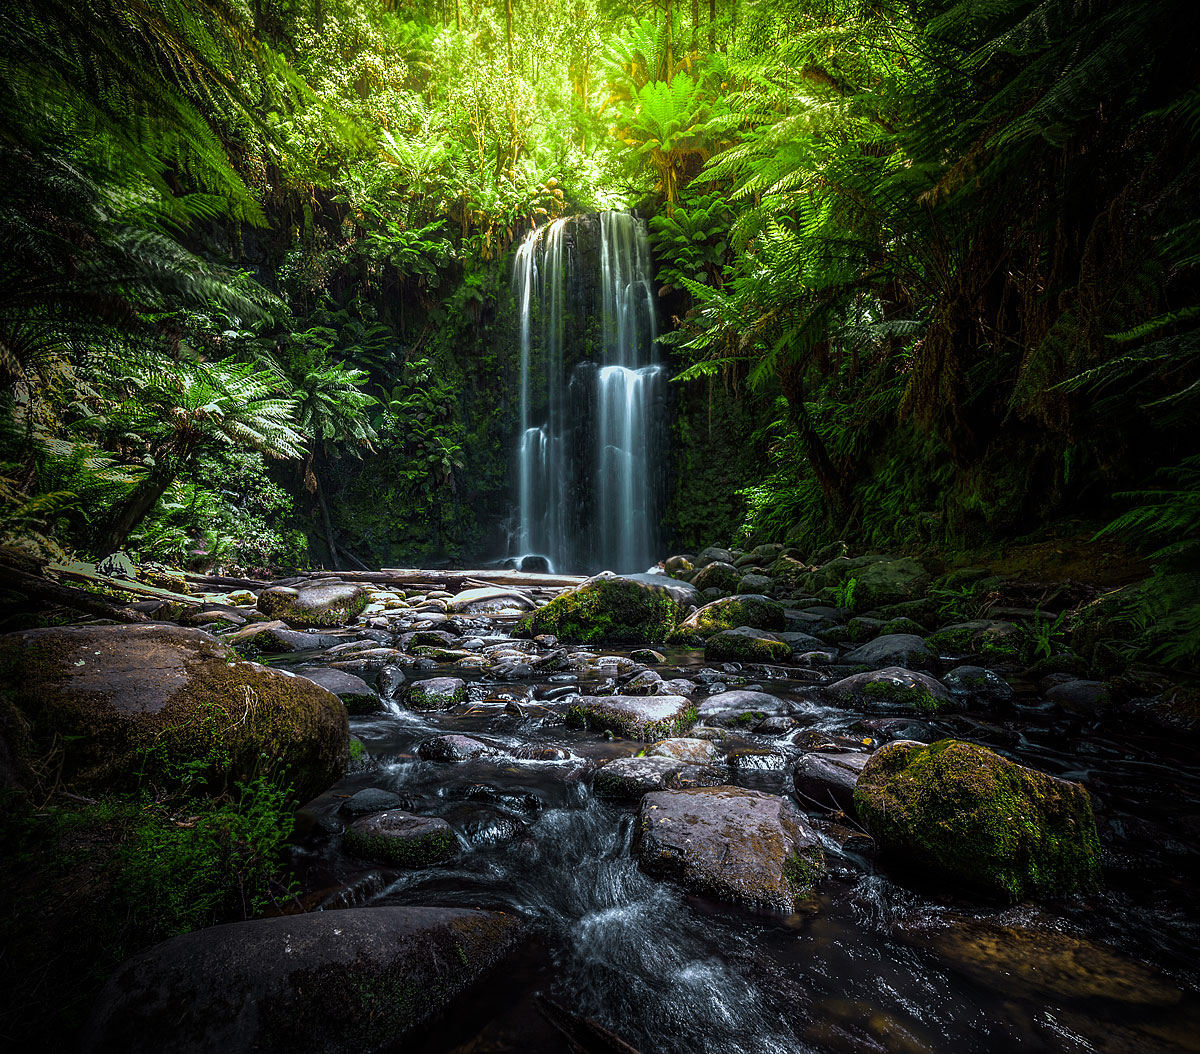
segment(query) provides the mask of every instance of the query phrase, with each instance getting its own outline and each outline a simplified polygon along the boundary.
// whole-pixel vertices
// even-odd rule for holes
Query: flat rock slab
[[[84,1054],[299,1054],[338,1054],[347,1050],[375,1051],[391,1045],[395,1038],[430,1016],[516,947],[525,928],[519,918],[499,912],[427,907],[391,906],[344,909],[243,922],[201,930],[171,939],[127,961],[112,976],[95,1003],[82,1046]]]
[[[347,830],[344,837],[346,850],[355,856],[401,867],[425,867],[451,859],[456,855],[458,846],[452,830],[445,821],[435,817],[418,816],[399,810],[389,810],[359,818]]]
[[[649,792],[698,787],[711,787],[723,785],[728,779],[727,770],[712,765],[692,762],[671,757],[648,756],[622,758],[611,761],[598,771],[594,779],[595,792],[599,797],[618,800],[636,800]]]
[[[854,814],[853,793],[863,769],[869,760],[870,754],[855,752],[815,752],[800,757],[793,771],[793,783],[796,794],[806,802],[833,811],[840,810],[850,815]]]
[[[641,867],[650,874],[673,878],[690,890],[733,902],[784,912],[794,911],[798,901],[810,891],[813,881],[824,870],[824,855],[817,837],[793,803],[783,797],[735,787],[720,787],[652,792],[643,797],[639,806],[636,849]]]
[[[609,696],[582,696],[568,708],[566,717],[568,725],[602,731],[608,730],[648,742],[682,733],[694,725],[697,718],[696,708],[685,695],[639,696]]]

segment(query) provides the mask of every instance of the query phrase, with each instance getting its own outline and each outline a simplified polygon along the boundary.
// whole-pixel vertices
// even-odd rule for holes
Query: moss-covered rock
[[[698,644],[715,633],[742,626],[770,630],[784,630],[786,622],[783,605],[763,595],[752,594],[718,599],[698,609],[680,623],[671,636],[671,642],[683,644]]]
[[[1025,640],[1018,627],[1011,622],[992,620],[972,620],[943,627],[925,639],[929,647],[940,654],[959,657],[973,655],[997,661],[1016,660],[1021,657]]]
[[[440,818],[414,815],[400,810],[389,810],[359,818],[345,831],[344,842],[346,851],[358,857],[406,868],[426,867],[452,859],[456,855],[459,846],[450,825]]]
[[[719,786],[727,781],[727,771],[709,764],[697,763],[670,757],[646,756],[616,759],[606,764],[595,774],[594,787],[597,796],[615,800],[636,800],[648,793],[669,789]]]
[[[466,685],[462,679],[451,677],[437,677],[414,682],[406,689],[405,700],[410,708],[418,710],[440,710],[449,709],[466,700]]]
[[[879,670],[853,674],[830,685],[827,690],[834,698],[846,704],[855,704],[885,711],[899,710],[928,715],[964,709],[963,702],[955,698],[939,681],[925,674],[900,667],[887,667]]]
[[[663,563],[664,571],[668,576],[689,581],[695,569],[691,560],[687,556],[677,555],[669,558]]]
[[[82,1045],[87,1054],[155,1054],[168,1050],[208,1054],[295,1054],[300,1051],[392,1049],[398,1036],[430,1016],[515,948],[524,930],[519,918],[504,913],[469,909],[390,906],[314,912],[215,927],[176,937],[128,961],[116,973],[98,999]]]
[[[769,568],[769,573],[773,578],[780,579],[792,585],[799,585],[808,581],[813,568],[802,560],[787,554],[781,554]]]
[[[794,911],[798,901],[808,894],[824,867],[824,856],[819,839],[790,800],[754,790],[726,786],[654,792],[642,797],[637,822],[635,847],[641,867],[650,874],[673,878],[690,890],[734,902],[786,912]]]
[[[705,565],[695,572],[691,580],[691,584],[701,591],[709,589],[718,589],[723,593],[734,593],[742,577],[742,573],[735,568],[731,563],[716,561]]]
[[[691,728],[697,720],[696,708],[687,697],[670,695],[642,697],[613,695],[615,696],[582,696],[567,709],[566,722],[571,727],[584,727],[599,731],[613,731],[628,737],[649,742],[658,739],[681,734]]]
[[[297,587],[275,586],[262,590],[257,599],[258,610],[272,619],[279,619],[294,627],[301,628],[335,627],[344,625],[361,614],[370,602],[370,591],[361,585],[335,581],[304,584]]]
[[[44,628],[0,637],[0,682],[27,723],[31,739],[22,749],[42,758],[61,752],[61,780],[79,787],[129,787],[148,780],[160,785],[199,780],[217,789],[251,779],[266,755],[285,770],[302,799],[314,796],[340,777],[346,766],[349,736],[345,709],[334,694],[308,680],[239,659],[237,653],[204,631],[163,624]]]
[[[792,653],[791,645],[768,631],[743,626],[735,629],[719,631],[706,639],[704,652],[706,661],[740,661],[758,663],[785,663],[790,660]]]
[[[902,741],[881,748],[864,768],[852,799],[859,816],[884,852],[927,873],[936,873],[955,883],[1007,900],[1096,891],[1101,883],[1099,842],[1089,795],[1082,786],[1011,762],[985,747],[948,738],[928,745]]]
[[[562,594],[521,621],[518,634],[531,637],[551,633],[561,641],[576,643],[656,643],[665,641],[682,617],[681,595],[662,585],[639,580],[633,577],[605,574],[589,579],[578,587]],[[684,588],[681,583],[674,583],[675,587]]]

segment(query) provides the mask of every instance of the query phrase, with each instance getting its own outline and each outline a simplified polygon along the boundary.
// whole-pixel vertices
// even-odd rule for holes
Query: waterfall
[[[561,219],[530,233],[517,250],[512,283],[519,315],[521,351],[520,432],[517,443],[517,551],[522,557],[541,556],[554,571],[643,571],[655,559],[658,512],[658,469],[661,461],[663,368],[655,361],[655,320],[650,253],[645,225],[630,213],[604,212],[598,218],[598,238],[591,236],[598,217]]]

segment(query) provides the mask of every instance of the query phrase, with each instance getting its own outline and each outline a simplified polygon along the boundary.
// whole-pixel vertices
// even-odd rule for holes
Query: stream
[[[890,738],[967,737],[1035,768],[1085,783],[1092,796],[1104,850],[1106,891],[1095,896],[1005,907],[896,879],[873,856],[870,842],[844,817],[810,807],[809,818],[823,839],[829,870],[795,915],[755,911],[697,896],[641,872],[631,851],[634,803],[612,804],[593,795],[591,776],[603,762],[642,751],[643,743],[565,727],[561,713],[572,692],[601,690],[630,665],[628,648],[578,648],[614,658],[611,670],[591,662],[585,674],[548,674],[447,665],[406,671],[407,685],[430,676],[458,676],[467,682],[468,700],[448,711],[416,712],[388,699],[384,712],[350,719],[371,760],[302,810],[291,858],[307,908],[410,904],[499,908],[529,919],[534,936],[523,950],[395,1048],[411,1052],[621,1050],[618,1041],[572,1048],[552,1020],[554,1007],[592,1021],[641,1052],[824,1052],[1145,1051],[1200,1050],[1196,847],[1200,821],[1200,773],[1188,743],[1127,718],[1099,729],[1044,702],[1017,669],[1004,669],[1017,692],[1006,710],[863,726],[872,715],[822,703],[819,688],[839,670],[705,664],[702,652],[671,650],[657,672],[696,682],[695,701],[723,688],[758,688],[778,698],[789,728],[773,736],[701,724],[689,735],[712,739],[730,762],[729,784],[792,795],[790,766],[806,750],[854,741],[864,751]],[[410,812],[443,817],[454,827],[462,851],[450,864],[404,872],[347,856],[340,846],[348,797],[368,787],[396,793]],[[505,755],[451,763],[420,759],[420,743],[447,732],[480,737]],[[327,658],[318,650],[270,658],[280,668],[299,668]],[[509,640],[498,616],[478,638],[485,649]]]

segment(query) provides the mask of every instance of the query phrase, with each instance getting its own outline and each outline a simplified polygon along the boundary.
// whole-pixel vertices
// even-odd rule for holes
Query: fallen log
[[[383,569],[375,572],[348,571],[311,571],[305,577],[311,580],[336,579],[348,582],[359,582],[377,585],[394,585],[432,587],[462,590],[469,583],[473,586],[493,585],[519,587],[569,588],[581,584],[586,578],[581,575],[558,575],[507,570],[491,571],[472,570],[452,571],[440,571],[425,569]]]
[[[3,570],[6,586],[34,601],[67,608],[102,618],[127,623],[146,622],[153,621],[148,615],[109,597],[69,586],[5,566]]]
[[[47,571],[59,577],[91,584],[96,584],[138,596],[181,603],[197,607],[202,606],[203,601],[195,597],[129,580],[104,575],[95,570],[93,565],[78,563],[65,564],[51,562],[46,567]]]

